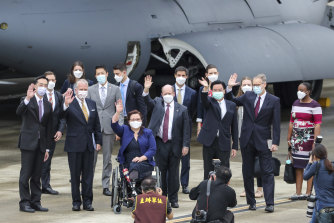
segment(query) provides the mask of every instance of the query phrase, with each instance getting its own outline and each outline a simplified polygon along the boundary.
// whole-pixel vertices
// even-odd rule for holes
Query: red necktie
[[[255,119],[258,115],[259,110],[260,108],[260,104],[261,98],[259,95],[258,100],[255,107]]]
[[[51,103],[52,107],[53,110],[53,104],[52,93],[49,93],[49,102]]]
[[[168,134],[169,118],[169,109],[170,105],[168,104],[167,103],[167,108],[165,113],[163,127],[163,141],[165,144],[168,140]]]

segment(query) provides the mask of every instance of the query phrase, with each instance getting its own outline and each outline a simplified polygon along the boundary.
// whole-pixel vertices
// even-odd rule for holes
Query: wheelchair
[[[121,214],[122,210],[122,206],[129,208],[133,206],[137,195],[141,193],[140,184],[142,180],[136,180],[130,178],[128,169],[124,168],[121,165],[114,168],[112,172],[111,199],[111,207],[115,214]],[[157,187],[161,187],[161,174],[159,170],[158,166],[155,166],[153,171],[147,174],[147,176],[151,176],[155,179],[157,183]]]

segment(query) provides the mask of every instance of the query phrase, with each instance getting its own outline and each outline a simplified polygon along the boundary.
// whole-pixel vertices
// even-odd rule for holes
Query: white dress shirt
[[[55,97],[54,90],[51,91],[53,92],[46,91],[48,101],[50,101],[50,92],[52,95],[52,103],[53,101],[52,106],[52,110],[54,111],[56,103],[55,102]]]
[[[223,119],[227,111],[226,108],[226,103],[224,98],[223,100],[219,102],[220,101],[217,101],[219,105],[221,112],[221,120]],[[218,129],[217,136],[219,136],[219,131]]]
[[[260,112],[262,106],[265,99],[266,95],[267,92],[265,91],[262,96],[260,96],[261,97],[260,104],[259,108],[258,113]],[[259,96],[260,95],[258,95],[255,100],[254,105],[254,109],[256,105],[258,100]]]
[[[169,115],[168,132],[168,140],[172,140],[172,128],[174,112],[174,99],[169,105]],[[157,134],[162,140],[163,138],[163,126],[165,117],[164,117],[160,127],[159,130],[158,134]],[[166,113],[167,106],[167,103],[164,102],[164,107]]]
[[[186,85],[184,84],[181,88],[175,84],[175,88],[176,90],[175,95],[176,93],[176,99],[180,90],[181,90],[181,97],[182,101],[181,99],[181,104],[183,104],[185,93]]]

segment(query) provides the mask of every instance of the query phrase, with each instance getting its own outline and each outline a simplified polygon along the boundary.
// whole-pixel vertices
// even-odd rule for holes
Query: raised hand
[[[152,77],[149,75],[148,74],[145,78],[144,86],[144,90],[147,94],[149,90],[153,83],[152,81]]]
[[[36,91],[34,88],[35,85],[34,84],[30,84],[28,88],[27,93],[26,99],[29,100],[35,95]]]
[[[123,110],[123,104],[121,99],[118,99],[116,103],[115,101],[116,111],[119,115]]]
[[[228,86],[231,88],[235,86],[240,85],[240,82],[236,82],[237,80],[238,75],[235,73],[231,75],[228,82]]]
[[[199,79],[199,83],[204,87],[208,87],[209,85],[207,81],[202,77],[203,78]]]
[[[70,88],[70,91],[69,89],[65,92],[64,97],[64,102],[66,106],[70,106],[68,105],[72,103],[74,99],[73,92]]]

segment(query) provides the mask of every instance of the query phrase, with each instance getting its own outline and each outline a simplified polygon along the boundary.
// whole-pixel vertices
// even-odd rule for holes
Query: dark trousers
[[[214,170],[214,165],[212,164],[212,160],[214,159],[218,159],[221,161],[221,165],[229,168],[230,155],[230,151],[222,151],[220,147],[219,149],[218,137],[217,136],[211,146],[208,147],[204,146],[203,147],[203,151],[204,171],[204,180],[209,178],[208,177],[209,173]]]
[[[44,153],[41,152],[39,148],[39,143],[38,148],[33,151],[21,150],[21,166],[19,182],[20,205],[40,204],[41,196],[41,173],[42,165],[44,157]]]
[[[188,153],[186,156],[182,156],[181,159],[181,184],[183,188],[186,187],[188,187],[189,181],[190,162],[190,149]]]
[[[269,149],[263,150],[256,150],[256,149],[251,138],[246,148],[242,148],[242,167],[244,184],[246,195],[247,203],[252,205],[256,203],[254,192],[254,161],[256,156],[258,155],[259,159],[263,189],[265,200],[267,205],[274,205],[274,186],[275,186],[273,170],[271,159],[272,159],[272,153]]]
[[[168,196],[168,198],[171,203],[178,202],[178,191],[180,186],[179,179],[179,168],[180,158],[177,157],[172,153],[173,147],[172,141],[167,141],[165,144],[158,136],[156,139],[157,147],[157,151],[155,156],[157,164],[161,173],[161,183],[163,195]]]
[[[82,198],[84,207],[92,203],[93,199],[92,184],[93,186],[93,172],[94,152],[86,150],[85,152],[68,152],[68,160],[70,171],[71,177],[71,181],[72,201],[73,205],[81,205],[80,186],[80,174],[82,177],[81,182],[82,190]]]
[[[43,162],[42,169],[41,179],[42,183],[42,189],[47,189],[45,188],[51,187],[50,184],[50,179],[51,163],[53,155],[55,150],[56,144],[57,143],[53,141],[49,150],[49,157],[47,161]]]

